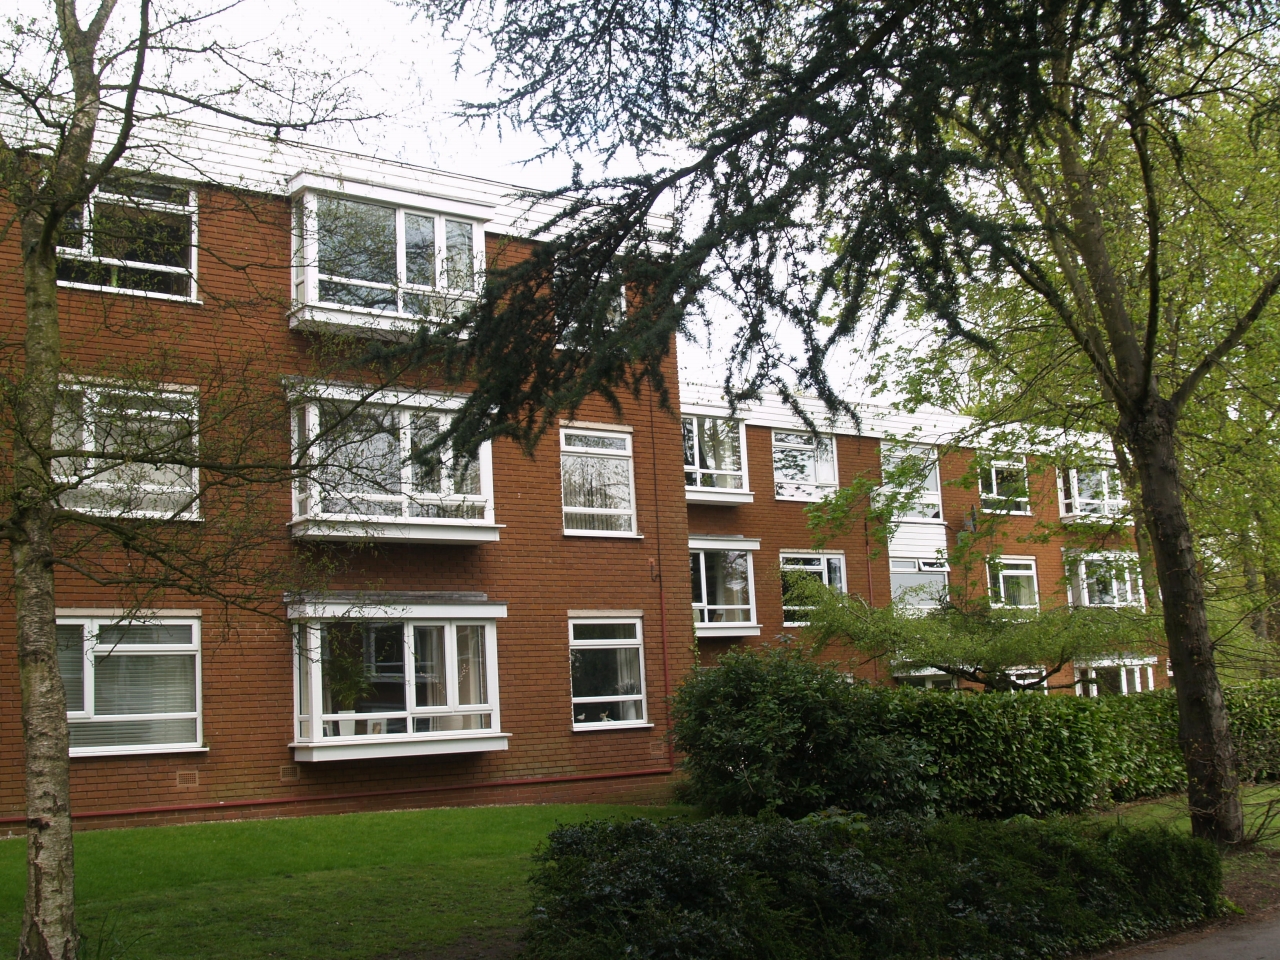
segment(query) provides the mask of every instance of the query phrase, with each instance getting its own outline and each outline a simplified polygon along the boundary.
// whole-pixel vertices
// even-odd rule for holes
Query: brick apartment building
[[[883,604],[893,595],[926,606],[959,577],[946,560],[967,515],[1001,513],[999,562],[968,573],[1005,606],[1142,604],[1136,565],[1125,553],[1076,551],[1059,520],[1116,515],[1124,505],[1105,467],[1058,473],[1029,461],[991,463],[973,491],[953,482],[973,469],[971,451],[946,452],[885,551],[858,532],[814,550],[802,508],[904,449],[882,439],[915,433],[912,450],[926,457],[961,421],[868,411],[862,422],[813,437],[778,401],[731,414],[712,390],[684,384],[677,418],[647,396],[624,399],[621,418],[601,400],[547,436],[532,459],[505,440],[485,444],[474,461],[427,471],[410,463],[415,439],[440,428],[459,401],[428,377],[379,385],[318,379],[315,345],[393,337],[412,327],[423,303],[465,302],[483,265],[518,255],[531,212],[501,183],[194,127],[182,161],[158,160],[148,177],[98,191],[60,250],[64,349],[81,444],[93,450],[95,417],[124,409],[140,430],[163,430],[178,417],[200,423],[199,375],[222,344],[250,344],[278,373],[279,415],[266,441],[283,452],[325,449],[330,465],[292,488],[282,484],[264,506],[275,539],[246,546],[268,558],[323,547],[343,559],[321,589],[280,598],[275,609],[250,611],[172,591],[145,607],[63,569],[58,576],[59,653],[69,704],[74,812],[81,826],[462,803],[644,798],[666,795],[673,767],[666,700],[698,658],[798,629],[804,612],[783,607],[783,573],[806,574]],[[214,529],[220,496],[193,498],[201,477],[157,468],[124,504],[108,470],[75,492],[76,507]],[[22,744],[12,598],[0,610],[0,825],[22,823]],[[1153,657],[1079,666],[1079,693],[1142,691],[1166,682]],[[165,356],[164,387],[140,399],[112,382],[111,371],[144,348]],[[13,230],[0,249],[0,285],[11,339],[23,324],[19,243]],[[133,243],[96,226],[133,217],[163,226],[165,242]],[[330,427],[360,400],[364,427],[337,443]],[[913,672],[896,680],[931,686],[942,679]],[[1055,526],[1054,536],[1027,539],[1035,524]]]

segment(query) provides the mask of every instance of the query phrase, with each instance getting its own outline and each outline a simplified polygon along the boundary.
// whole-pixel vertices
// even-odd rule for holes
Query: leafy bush
[[[1134,830],[1064,821],[983,822],[970,819],[857,821],[846,817],[786,819],[713,818],[699,823],[594,822],[558,828],[535,858],[533,914],[527,938],[531,956],[543,960],[593,960],[598,957],[687,958],[917,958],[934,957],[1005,958],[1060,955],[1195,922],[1216,912],[1221,882],[1219,858],[1212,845],[1158,829]]]
[[[940,811],[995,818],[1081,811],[1105,800],[1125,801],[1164,794],[1184,786],[1185,769],[1177,736],[1177,707],[1173,691],[1093,699],[1020,693],[993,693],[959,696],[850,683],[842,674],[793,648],[726,653],[717,668],[694,671],[675,698],[675,743],[686,755],[686,797],[716,813],[751,814],[768,808],[792,817],[832,806],[865,813]],[[1245,778],[1275,777],[1280,769],[1280,680],[1227,689],[1227,701]]]

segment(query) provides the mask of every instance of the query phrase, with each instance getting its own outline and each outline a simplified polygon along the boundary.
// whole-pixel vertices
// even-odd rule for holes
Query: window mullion
[[[400,509],[402,518],[408,515],[408,506],[413,488],[412,480],[414,467],[412,453],[412,410],[401,408],[396,411],[399,430],[399,439],[401,461],[400,478]]]
[[[403,662],[405,666],[405,673],[404,677],[406,713],[410,718],[406,725],[406,730],[409,735],[413,733],[412,715],[417,708],[416,699],[416,664],[413,640],[414,631],[412,625],[407,621],[402,624]]]

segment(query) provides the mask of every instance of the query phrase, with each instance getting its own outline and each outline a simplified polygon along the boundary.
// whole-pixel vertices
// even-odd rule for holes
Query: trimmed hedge
[[[793,817],[831,806],[872,814],[896,811],[918,814],[946,812],[996,818],[1082,811],[1106,800],[1125,801],[1164,794],[1182,788],[1186,772],[1177,738],[1177,705],[1172,691],[1125,697],[1084,698],[1013,693],[954,695],[852,683],[842,674],[791,648],[726,653],[716,668],[696,670],[678,691],[674,705],[676,745],[686,754],[686,797],[716,813],[753,814],[769,809]],[[1274,777],[1280,763],[1280,681],[1228,688],[1227,699],[1245,778]]]
[[[601,957],[720,960],[745,957],[792,958],[1015,958],[1060,956],[1187,925],[1217,913],[1221,886],[1219,855],[1210,844],[1158,828],[1139,830],[1061,820],[986,822],[963,818],[929,821],[902,819],[864,822],[844,817],[789,820],[715,817],[699,823],[593,822],[557,828],[535,858],[533,913],[527,936],[530,957],[540,960],[594,960]]]

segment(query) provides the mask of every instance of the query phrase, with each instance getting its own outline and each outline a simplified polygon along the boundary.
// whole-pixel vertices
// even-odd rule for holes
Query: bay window
[[[1076,666],[1076,693],[1080,696],[1095,697],[1107,695],[1126,695],[1153,690],[1155,657],[1098,660]]]
[[[682,418],[685,482],[687,499],[702,502],[723,502],[728,503],[751,502],[752,497],[747,488],[744,452],[744,429],[740,421],[718,417],[687,415]]]
[[[791,597],[791,592],[797,584],[808,581],[819,583],[838,593],[846,592],[845,561],[843,553],[814,554],[810,553],[791,553],[780,555],[783,597],[783,616],[784,626],[806,626],[812,608],[803,605]]]
[[[1124,516],[1128,511],[1128,502],[1124,495],[1118,471],[1113,467],[1105,465],[1059,468],[1061,504],[1061,513],[1064,518],[1078,519],[1092,517],[1111,518]]]
[[[201,724],[200,620],[196,618],[159,616],[124,619],[108,616],[58,616],[56,630],[59,667],[66,695],[71,756],[203,751]]]
[[[294,444],[301,477],[295,485],[293,532],[296,537],[333,539],[374,538],[463,543],[497,540],[499,527],[494,523],[490,444],[482,445],[474,459],[454,456],[449,449],[429,453],[430,445],[447,429],[458,399],[384,391],[373,399],[353,400],[358,391],[334,386],[322,396],[296,402],[293,411]]]
[[[66,215],[59,238],[57,277],[60,286],[99,291],[118,292],[165,299],[191,300],[195,298],[197,207],[196,192],[186,187],[151,181],[112,179],[95,189],[84,206]]]
[[[1145,605],[1136,553],[1103,553],[1099,554],[1070,555],[1067,559],[1072,605],[1091,607],[1141,607]]]
[[[596,618],[570,620],[570,667],[573,729],[578,730],[600,729],[647,725],[642,625],[638,618]]]
[[[505,615],[505,606],[490,604],[417,604],[411,599],[405,603],[389,602],[390,610],[356,606],[344,612],[352,616],[331,620],[306,619],[294,624],[296,721],[295,758],[306,761],[506,749],[498,707],[496,621],[487,617]],[[320,613],[333,612],[342,605],[331,600],[320,604]],[[392,619],[359,619],[361,614],[402,614]]]
[[[567,427],[561,430],[561,458],[563,529],[566,535],[601,536],[635,536],[635,505],[631,433],[613,430]]]
[[[837,483],[837,475],[833,440],[832,436],[774,430],[773,435],[773,464],[776,499],[816,501],[835,491]]]

